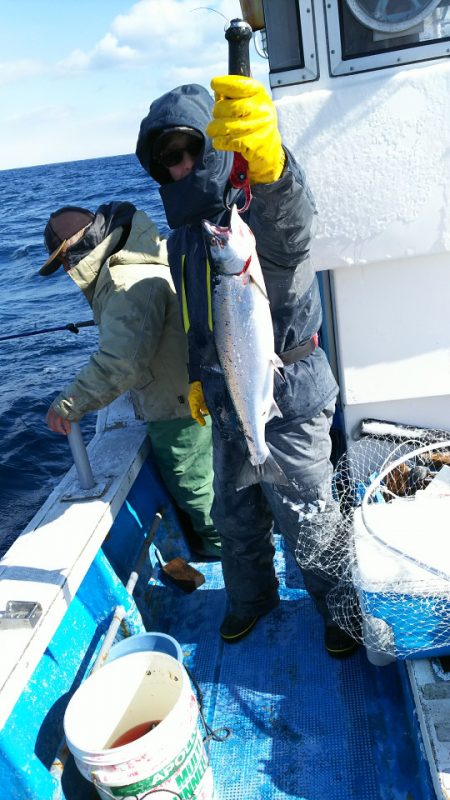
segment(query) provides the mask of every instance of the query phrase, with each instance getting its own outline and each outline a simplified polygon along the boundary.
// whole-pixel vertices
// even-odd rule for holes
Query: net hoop
[[[370,524],[368,519],[369,515],[368,508],[373,497],[380,488],[383,481],[393,470],[401,466],[406,461],[417,457],[425,453],[444,448],[450,448],[450,439],[437,442],[419,447],[405,455],[390,463],[385,467],[381,469],[378,475],[372,482],[367,489],[364,495],[361,505],[361,517],[364,525],[367,531],[374,540],[383,547],[387,548],[392,553],[406,560],[410,563],[449,583],[450,579],[450,574],[437,569],[408,554],[392,545],[376,532]],[[404,502],[411,502],[414,498],[405,498]]]

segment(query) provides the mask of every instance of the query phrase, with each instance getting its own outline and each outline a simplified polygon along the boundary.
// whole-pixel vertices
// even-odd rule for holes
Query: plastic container
[[[171,656],[181,663],[183,663],[183,655],[180,644],[174,638],[167,634],[160,632],[145,632],[147,633],[133,635],[112,646],[106,663],[129,653],[147,651],[147,652],[156,651],[161,652]]]
[[[450,654],[450,581],[440,576],[441,572],[450,575],[450,550],[445,545],[445,534],[450,516],[450,497],[448,502],[440,501],[438,518],[432,504],[425,500],[410,501],[402,500],[370,505],[370,520],[374,530],[381,532],[376,539],[367,529],[359,507],[354,514],[354,531],[355,561],[353,567],[353,581],[358,590],[359,601],[366,625],[365,641],[371,640],[369,660],[373,663],[383,663],[374,659],[378,650],[396,658],[427,658]]]
[[[68,746],[82,775],[94,784],[101,798],[143,798],[155,793],[162,797],[178,797],[214,800],[213,778],[198,725],[198,706],[186,671],[181,663],[171,656],[155,651],[141,651],[127,654],[113,660],[87,678],[70,700],[64,718],[64,728]],[[158,723],[150,730],[150,723]]]

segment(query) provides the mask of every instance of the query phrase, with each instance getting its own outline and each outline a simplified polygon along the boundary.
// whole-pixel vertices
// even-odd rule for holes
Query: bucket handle
[[[232,734],[232,729],[226,726],[214,730],[210,727],[205,718],[203,708],[203,694],[198,682],[190,669],[184,663],[184,667],[195,689],[197,696],[197,702],[200,718],[206,734],[203,738],[203,744],[208,745],[211,740],[219,742],[225,742]]]

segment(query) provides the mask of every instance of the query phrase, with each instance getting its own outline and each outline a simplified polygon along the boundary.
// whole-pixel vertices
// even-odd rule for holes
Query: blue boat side
[[[261,620],[248,638],[233,646],[223,644],[218,635],[218,625],[228,606],[219,563],[193,563],[205,576],[205,584],[189,595],[152,572],[150,561],[157,562],[150,548],[150,560],[131,600],[124,587],[157,509],[165,509],[157,543],[167,551],[166,559],[176,554],[190,557],[174,511],[160,483],[151,461],[147,459],[54,635],[0,734],[0,777],[5,800],[86,800],[97,797],[94,787],[80,776],[70,756],[60,781],[51,774],[51,767],[63,736],[62,719],[70,697],[90,671],[117,604],[123,603],[127,610],[128,633],[157,629],[173,636],[181,643],[185,662],[202,691],[204,716],[212,731],[230,727],[232,735],[225,741],[210,740],[209,751],[219,800],[254,799],[279,800],[431,800],[435,797],[404,662],[382,667],[371,666],[362,650],[343,663],[329,658],[323,649],[321,621],[302,585],[298,569],[277,535],[276,567],[280,583],[281,604],[272,614]]]

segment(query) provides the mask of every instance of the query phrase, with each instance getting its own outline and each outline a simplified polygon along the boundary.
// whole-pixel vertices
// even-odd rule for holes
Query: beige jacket
[[[120,238],[123,229],[119,227],[68,273],[84,293],[92,308],[99,333],[98,349],[70,383],[51,405],[61,417],[76,421],[86,413],[104,407],[121,394],[131,389],[137,417],[147,420],[167,420],[177,418],[189,418],[186,338],[181,326],[178,303],[167,264],[166,242],[161,240],[155,226],[143,211],[137,211],[133,217],[130,235],[123,249],[109,257]]]

